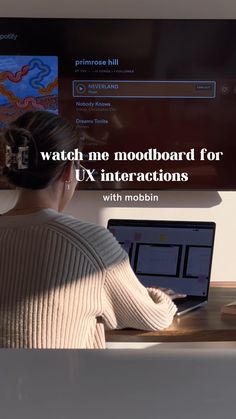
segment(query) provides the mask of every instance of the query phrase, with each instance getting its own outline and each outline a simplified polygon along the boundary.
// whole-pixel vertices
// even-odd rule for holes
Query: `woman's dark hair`
[[[7,166],[3,167],[2,173],[8,180],[12,184],[16,186],[31,189],[41,189],[45,188],[62,173],[63,169],[67,163],[66,161],[43,160],[40,152],[60,152],[64,150],[66,153],[72,151],[76,148],[79,148],[79,135],[77,129],[61,117],[50,112],[44,111],[29,111],[19,117],[7,127],[0,140],[0,144],[6,159],[6,154],[7,147],[13,153],[18,153],[20,147],[28,147],[28,163],[26,168],[19,168],[19,164],[14,163]]]

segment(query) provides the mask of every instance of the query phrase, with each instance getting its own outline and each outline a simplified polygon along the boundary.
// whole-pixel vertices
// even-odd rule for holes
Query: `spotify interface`
[[[172,188],[183,189],[228,189],[236,187],[233,156],[234,136],[236,129],[235,109],[236,93],[236,53],[228,47],[236,35],[236,24],[232,21],[185,20],[64,19],[2,18],[0,28],[0,129],[27,110],[47,110],[65,117],[78,127],[85,157],[92,151],[107,152],[110,159],[84,162],[88,167],[92,167],[95,173],[117,173],[117,176],[107,176],[107,182],[99,182],[99,174],[95,182],[83,184],[81,188],[152,189]],[[124,152],[123,158],[114,159],[114,154]],[[183,157],[175,159],[173,152]],[[153,153],[160,158],[150,158]],[[148,172],[148,176],[136,176]],[[219,155],[218,160],[211,157]],[[164,173],[170,174],[164,179]]]

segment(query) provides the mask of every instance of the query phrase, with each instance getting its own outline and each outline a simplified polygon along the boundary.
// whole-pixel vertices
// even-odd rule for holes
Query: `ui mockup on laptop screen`
[[[132,268],[142,284],[147,287],[157,286],[172,289],[180,293],[186,294],[190,296],[207,297],[208,293],[212,261],[215,230],[215,223],[211,222],[196,222],[133,220],[109,220],[108,224],[108,228],[128,254]]]

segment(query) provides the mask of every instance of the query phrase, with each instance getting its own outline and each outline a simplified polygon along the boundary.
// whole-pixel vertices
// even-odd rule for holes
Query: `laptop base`
[[[193,301],[189,300],[185,302],[183,300],[183,302],[179,304],[177,303],[178,310],[176,314],[178,316],[180,316],[188,312],[196,309],[201,307],[206,304],[207,304],[207,300],[196,302],[198,301]],[[175,304],[175,299],[174,302]]]

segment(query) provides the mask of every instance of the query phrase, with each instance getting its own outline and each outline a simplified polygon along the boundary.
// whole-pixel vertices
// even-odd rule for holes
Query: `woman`
[[[48,112],[39,111],[25,113],[9,126],[1,140],[3,175],[14,185],[20,189],[18,201],[13,209],[0,217],[0,347],[25,348],[105,348],[104,325],[108,328],[136,328],[146,330],[156,330],[168,327],[171,323],[176,312],[176,307],[169,296],[157,289],[147,289],[141,285],[132,270],[126,253],[110,233],[104,228],[77,219],[61,212],[72,197],[76,186],[75,170],[78,163],[67,161],[43,161],[40,152],[62,151],[69,152],[78,147],[78,134],[74,128],[60,117]]]

